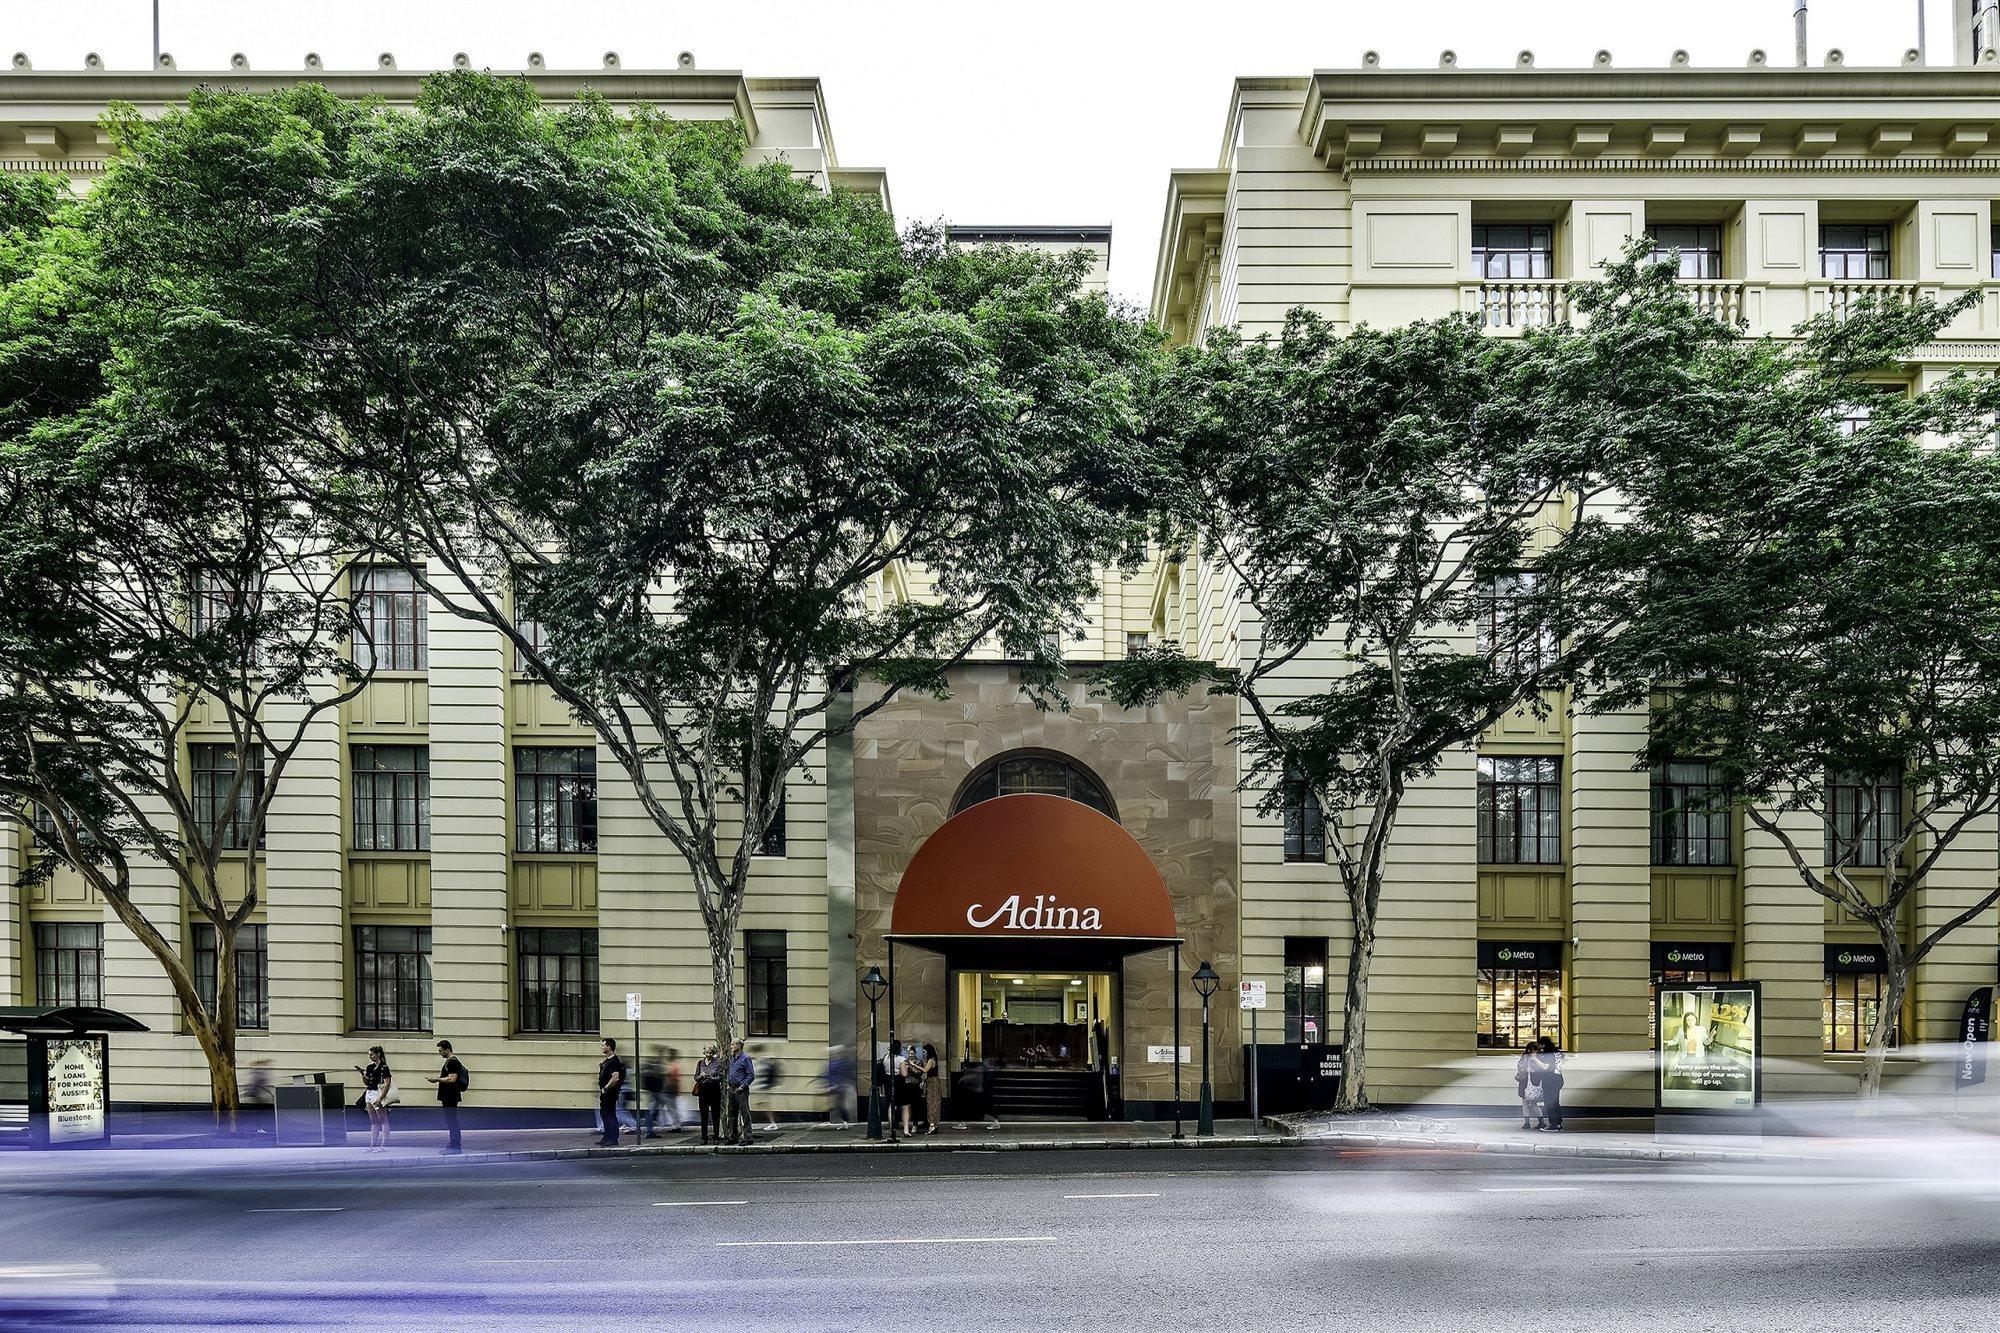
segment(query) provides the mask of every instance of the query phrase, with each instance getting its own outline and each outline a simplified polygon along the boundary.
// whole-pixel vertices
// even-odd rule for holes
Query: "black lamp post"
[[[888,987],[879,967],[872,966],[859,984],[870,1005],[870,1077],[867,1137],[872,1140],[881,1138],[881,1107],[879,1099],[879,1059],[877,1041],[877,1005]]]
[[[1208,961],[1202,961],[1190,980],[1202,1000],[1202,1065],[1199,1115],[1197,1136],[1212,1136],[1214,1132],[1213,1113],[1213,1096],[1210,1072],[1210,1002],[1220,983],[1220,978]]]

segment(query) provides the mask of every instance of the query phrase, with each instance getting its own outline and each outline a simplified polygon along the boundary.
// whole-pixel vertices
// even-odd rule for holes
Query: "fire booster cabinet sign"
[[[45,1073],[42,1081],[46,1111],[47,1141],[51,1146],[69,1143],[102,1142],[107,1136],[106,1109],[106,1044],[100,1036],[47,1039],[45,1047]]]
[[[1753,982],[1663,983],[1655,987],[1657,1104],[1661,1111],[1725,1113],[1751,1113],[1761,1099],[1759,985]]]

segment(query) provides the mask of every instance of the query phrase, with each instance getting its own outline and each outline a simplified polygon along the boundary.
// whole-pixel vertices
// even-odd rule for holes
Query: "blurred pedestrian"
[[[928,1042],[923,1045],[923,1058],[920,1066],[928,1132],[934,1135],[940,1129],[943,1088],[938,1052],[934,1044]]]
[[[1524,1047],[1517,1061],[1515,1070],[1517,1093],[1523,1116],[1522,1127],[1525,1131],[1534,1128],[1534,1121],[1539,1113],[1536,1103],[1536,1062],[1539,1051],[1538,1043],[1531,1039]]]
[[[1563,1115],[1561,1095],[1565,1080],[1563,1070],[1564,1058],[1553,1039],[1545,1036],[1541,1039],[1538,1059],[1543,1106],[1543,1122],[1540,1127],[1552,1132],[1561,1132],[1563,1128]]]
[[[681,1092],[681,1073],[676,1049],[656,1047],[649,1067],[653,1069],[658,1085],[649,1091],[652,1107],[649,1122],[655,1133],[660,1113],[664,1110],[670,1132],[679,1132],[684,1128],[679,1099]]]
[[[776,1121],[775,1095],[782,1076],[782,1066],[776,1059],[766,1055],[761,1047],[752,1053],[757,1069],[757,1081],[756,1085],[760,1100],[766,1107],[766,1130],[776,1131],[779,1127]]]
[[[388,1108],[395,1099],[392,1073],[383,1047],[376,1045],[368,1048],[368,1064],[354,1067],[362,1076],[364,1085],[363,1104],[370,1122],[370,1152],[385,1152],[388,1146],[389,1134]]]
[[[910,1059],[900,1041],[890,1040],[886,1061],[892,1100],[891,1107],[892,1131],[894,1121],[900,1119],[902,1127],[902,1134],[906,1137],[912,1136],[912,1105],[910,1071]]]
[[[626,1080],[625,1064],[618,1056],[615,1039],[605,1038],[601,1046],[602,1057],[597,1073],[601,1133],[600,1146],[612,1147],[617,1145],[619,1131],[619,1099]]]
[[[836,1044],[828,1048],[828,1058],[822,1080],[827,1099],[827,1118],[830,1123],[847,1124],[852,1118],[853,1094],[857,1071],[856,1062],[848,1055],[846,1046]]]
[[[725,1076],[728,1104],[723,1130],[724,1141],[746,1146],[752,1142],[752,1123],[751,1090],[756,1078],[755,1063],[745,1050],[743,1040],[737,1039],[731,1044],[731,1053]]]
[[[440,1040],[435,1045],[442,1063],[439,1076],[427,1076],[427,1081],[436,1085],[436,1095],[441,1106],[448,1134],[448,1145],[441,1151],[446,1155],[462,1154],[461,1132],[459,1109],[465,1091],[469,1089],[469,1071],[455,1055],[450,1040]]]
[[[722,1127],[721,1113],[723,1084],[725,1070],[713,1043],[705,1046],[695,1066],[694,1081],[702,1143],[720,1142]]]

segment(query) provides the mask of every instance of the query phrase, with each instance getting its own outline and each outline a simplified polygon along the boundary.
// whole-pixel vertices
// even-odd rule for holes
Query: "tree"
[[[1652,707],[1644,764],[1705,757],[1722,779],[1714,811],[1737,811],[1782,850],[1805,886],[1873,929],[1884,951],[1886,993],[1870,1024],[1860,1089],[1874,1095],[1914,968],[1949,935],[2000,900],[2000,880],[1987,865],[1989,888],[1926,929],[1913,929],[1910,913],[1965,830],[2000,810],[2000,466],[1990,447],[2000,383],[1957,373],[1931,386],[1910,387],[1906,359],[1964,307],[1883,304],[1805,326],[1794,341],[1754,340],[1731,331],[1683,363],[1652,407],[1638,409],[1617,477],[1627,507],[1619,522],[1587,521],[1562,553],[1559,579],[1572,591],[1561,618],[1595,643],[1575,660],[1596,709]],[[1615,302],[1598,295],[1583,303],[1598,325],[1637,339],[1661,319],[1657,301]],[[1791,812],[1817,815],[1825,838],[1803,839]]]
[[[1367,1106],[1368,994],[1389,846],[1411,787],[1513,710],[1546,708],[1541,691],[1558,680],[1561,647],[1549,632],[1553,588],[1540,575],[1556,531],[1551,508],[1563,495],[1594,494],[1613,438],[1616,359],[1571,330],[1536,330],[1519,339],[1489,338],[1473,319],[1453,318],[1344,333],[1302,309],[1291,313],[1280,336],[1246,342],[1224,331],[1179,355],[1151,387],[1149,429],[1167,485],[1169,541],[1213,564],[1244,611],[1238,661],[1220,672],[1166,647],[1105,673],[1105,690],[1127,704],[1199,683],[1242,701],[1243,785],[1261,790],[1267,815],[1291,802],[1305,821],[1316,808],[1349,909],[1341,1110]]]
[[[430,80],[413,111],[329,107],[314,93],[208,98],[146,130],[149,157],[206,178],[307,143],[313,170],[252,210],[212,197],[210,211],[246,213],[257,245],[286,247],[284,266],[213,265],[209,302],[286,370],[260,407],[314,484],[313,512],[344,525],[353,545],[400,560],[448,612],[488,626],[595,734],[689,870],[710,942],[716,1039],[738,1034],[733,956],[750,861],[779,811],[785,785],[825,745],[904,689],[943,692],[949,667],[986,644],[1002,645],[1044,682],[1057,666],[1044,642],[1079,620],[1098,563],[1117,559],[1141,530],[1128,504],[1135,420],[1127,374],[1152,348],[1140,328],[1084,289],[1082,263],[1015,252],[962,252],[922,229],[903,239],[873,202],[818,189],[780,163],[749,167],[736,129],[584,103],[551,112],[520,82],[462,73]],[[852,685],[867,678],[883,686],[876,702],[852,707]],[[164,203],[184,189],[162,170],[147,186]],[[161,361],[149,373],[176,382],[190,369]]]
[[[232,1128],[238,1102],[236,936],[262,902],[259,858],[268,814],[308,729],[367,682],[344,652],[353,627],[331,529],[301,503],[298,462],[262,411],[274,373],[266,340],[216,311],[210,275],[220,268],[283,263],[244,214],[199,218],[216,176],[183,175],[178,205],[147,197],[153,179],[176,168],[149,156],[151,136],[129,121],[117,128],[124,156],[87,200],[73,203],[59,186],[1,183],[0,300],[0,726],[0,814],[36,831],[37,875],[76,872],[162,966],[207,1063],[218,1126]],[[213,932],[215,975],[204,985],[171,933],[135,892],[135,866],[163,866],[197,923]],[[274,157],[267,185],[289,174]]]

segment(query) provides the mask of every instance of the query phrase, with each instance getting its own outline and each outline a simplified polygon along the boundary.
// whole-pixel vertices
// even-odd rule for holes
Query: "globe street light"
[[[879,1099],[879,1076],[880,1062],[877,1041],[877,1005],[888,987],[879,967],[872,965],[861,981],[861,988],[870,1005],[870,1081],[867,1137],[872,1140],[881,1138],[881,1107]]]
[[[1202,1066],[1197,1136],[1213,1136],[1213,1096],[1210,1072],[1210,1001],[1222,980],[1207,961],[1202,961],[1191,980],[1202,1001]]]

